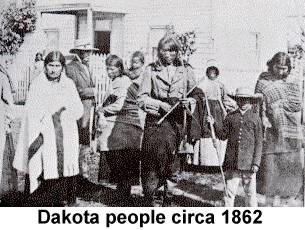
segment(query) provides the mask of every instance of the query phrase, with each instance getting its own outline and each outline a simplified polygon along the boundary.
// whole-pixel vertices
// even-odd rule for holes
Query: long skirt
[[[207,112],[207,108],[206,103],[207,102],[203,101],[201,119],[201,139],[197,140],[194,146],[194,154],[193,158],[191,162],[188,163],[203,166],[217,166],[222,165],[224,159],[226,148],[226,141],[223,141],[216,138],[216,142],[218,147],[218,153],[213,145],[212,138],[210,128],[210,124],[206,120]],[[209,101],[210,112],[218,126],[222,128],[225,117],[224,112],[220,103],[220,101],[216,100],[210,100],[209,98],[208,103]]]
[[[109,179],[109,181],[114,183],[118,183],[125,179],[132,180],[132,184],[139,184],[139,157],[141,146],[141,142],[143,133],[143,129],[140,125],[135,122],[133,123],[121,122],[116,119],[115,121],[109,119],[107,122],[107,126],[102,129],[97,135],[97,149],[100,154],[99,171],[98,180]],[[130,121],[136,121],[136,119],[131,118]]]
[[[282,153],[267,154],[263,154],[260,169],[258,173],[257,189],[259,193],[269,196],[276,196],[276,195],[284,197],[292,196],[296,196],[300,190],[303,184],[303,173],[301,161],[300,156],[300,151],[296,152]]]
[[[97,137],[98,139],[98,151],[102,152],[105,151],[119,150],[128,149],[140,149],[141,147],[141,143],[143,132],[143,130],[140,125],[135,125],[121,122],[113,121],[109,121],[108,120],[106,128],[105,126],[102,131],[98,133]]]
[[[202,138],[196,142],[194,146],[194,153],[193,158],[191,164],[205,166],[218,166],[222,165],[224,160],[226,149],[226,147],[227,141],[224,141],[216,139],[216,142],[218,146],[217,151],[214,145],[212,139],[213,138]]]

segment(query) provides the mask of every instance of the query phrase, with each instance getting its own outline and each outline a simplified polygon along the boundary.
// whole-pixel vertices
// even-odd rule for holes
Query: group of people
[[[172,168],[176,155],[184,152],[186,145],[192,149],[192,156],[206,154],[217,156],[219,165],[224,169],[224,200],[226,206],[233,206],[240,180],[246,193],[246,206],[257,206],[256,182],[258,178],[258,191],[267,196],[267,206],[277,206],[278,197],[296,197],[302,186],[303,176],[300,152],[303,140],[301,122],[302,99],[299,85],[290,78],[291,65],[289,55],[280,51],[267,63],[269,71],[262,73],[259,77],[254,91],[246,87],[237,88],[235,95],[229,95],[224,86],[218,79],[219,73],[217,66],[208,66],[205,80],[196,81],[192,67],[182,59],[180,43],[174,35],[165,35],[159,42],[157,60],[145,67],[144,54],[138,51],[133,54],[130,69],[125,69],[121,58],[115,55],[109,55],[106,60],[107,73],[112,82],[103,103],[97,106],[95,102],[95,87],[89,67],[90,55],[96,50],[90,43],[78,44],[70,52],[75,54],[75,59],[68,64],[60,51],[52,51],[43,60],[43,71],[32,81],[26,103],[26,110],[23,120],[13,164],[14,168],[28,174],[29,193],[26,204],[33,206],[51,206],[74,205],[78,190],[88,182],[84,158],[93,151],[90,145],[93,133],[97,143],[97,151],[101,157],[101,163],[105,156],[110,172],[110,181],[117,184],[116,188],[120,205],[130,205],[131,185],[141,182],[147,207],[154,205],[159,187],[167,188],[167,180],[171,178],[173,172]],[[226,152],[222,166],[220,150],[226,143]],[[95,106],[94,127],[90,127],[91,111]],[[105,169],[105,165],[100,163],[100,175]],[[1,144],[1,161],[3,158],[3,149]],[[3,87],[2,83],[5,78],[1,77],[1,92]],[[1,93],[1,99],[6,95]],[[6,132],[4,128],[0,132]]]

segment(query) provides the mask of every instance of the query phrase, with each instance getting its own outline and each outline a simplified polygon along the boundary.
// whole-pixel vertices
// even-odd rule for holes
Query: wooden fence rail
[[[96,103],[98,105],[102,104],[107,96],[109,95],[111,87],[110,82],[111,84],[111,81],[108,76],[106,68],[106,60],[107,56],[102,54],[100,55],[96,54],[91,56],[90,63],[90,70],[95,83]]]
[[[23,76],[22,78],[17,80],[16,85],[17,83],[15,92],[13,95],[15,104],[24,104],[26,100],[29,89],[31,76],[31,67],[27,66],[24,70],[23,72]]]

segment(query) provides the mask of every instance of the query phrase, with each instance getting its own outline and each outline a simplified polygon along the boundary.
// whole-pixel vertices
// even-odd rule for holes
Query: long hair
[[[132,62],[135,57],[138,57],[143,65],[145,61],[145,59],[144,54],[140,51],[135,51],[132,55],[131,60],[131,64],[132,66]]]
[[[290,58],[287,53],[281,52],[277,52],[272,58],[272,59],[267,62],[268,70],[268,72],[273,72],[273,67],[274,65],[278,65],[287,66],[288,68],[288,75],[290,72],[292,67],[291,66],[291,62]]]
[[[36,52],[35,58],[35,62],[37,62],[41,60],[43,60],[43,54],[39,52],[37,54]],[[40,56],[41,58],[42,59],[39,58]]]
[[[63,67],[64,68],[66,66],[65,59],[64,55],[59,51],[51,51],[45,58],[44,62],[44,66],[46,67],[48,63],[55,61],[59,61]]]
[[[161,38],[158,44],[157,53],[158,59],[162,62],[163,62],[162,57],[161,50],[164,49],[165,46],[168,46],[170,51],[175,51],[177,56],[173,63],[176,65],[182,65],[182,64],[179,58],[179,53],[181,50],[181,46],[177,38],[173,35],[166,35],[162,38]]]
[[[123,74],[124,69],[123,60],[119,57],[116,55],[109,55],[106,59],[106,66],[114,66],[120,69],[120,74]]]

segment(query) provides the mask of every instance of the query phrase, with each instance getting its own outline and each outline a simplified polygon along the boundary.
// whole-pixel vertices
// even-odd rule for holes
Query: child
[[[260,164],[262,152],[262,127],[261,120],[258,113],[255,112],[252,108],[252,104],[258,102],[261,97],[257,94],[253,95],[249,89],[245,87],[241,87],[236,90],[236,95],[231,97],[237,102],[239,108],[233,112],[228,114],[225,120],[222,129],[218,127],[217,123],[214,124],[216,134],[223,140],[228,139],[225,159],[224,164],[224,168],[226,171],[226,180],[227,194],[224,195],[225,206],[230,207],[234,206],[234,201],[237,191],[239,183],[241,180],[246,196],[246,206],[253,207],[257,207],[256,186],[256,172],[258,171]],[[214,123],[213,118],[209,117],[207,121]]]
[[[140,77],[144,69],[144,64],[145,60],[144,55],[141,51],[138,51],[134,52],[131,58],[131,65],[130,69],[126,70],[125,69],[125,74],[130,78],[137,87],[141,84],[142,78]]]
[[[140,86],[142,82],[142,74],[144,70],[144,66],[145,60],[144,54],[140,51],[135,51],[132,56],[131,59],[130,64],[130,68],[126,70],[124,70],[124,74],[128,76],[131,80],[133,83],[133,89],[137,91],[138,91]],[[143,110],[139,110],[139,114],[142,128],[144,129],[145,116],[146,116]]]
[[[31,75],[30,75],[31,77],[30,82],[31,84],[33,80],[43,72],[44,65],[43,54],[38,52],[37,54],[36,52],[35,59],[34,66],[33,66]]]
[[[210,112],[218,126],[221,127],[224,121],[226,114],[230,111],[234,111],[237,107],[236,102],[227,95],[227,91],[223,84],[219,80],[219,69],[214,65],[208,65],[206,72],[206,79],[198,84],[198,88],[204,92],[204,96],[197,101],[197,106],[195,110],[194,115],[198,121],[203,121],[200,125],[200,131],[199,133],[195,131],[199,127],[196,123],[192,128],[191,135],[191,139],[196,140],[194,147],[194,155],[192,163],[195,165],[210,166],[219,166],[223,161],[225,153],[226,143],[225,141],[221,141],[218,137],[215,143],[218,145],[219,153],[217,153],[212,140],[211,133],[209,129],[209,125],[206,121],[206,117],[208,114],[208,110],[207,106],[209,106]],[[207,97],[206,101],[203,97]]]

